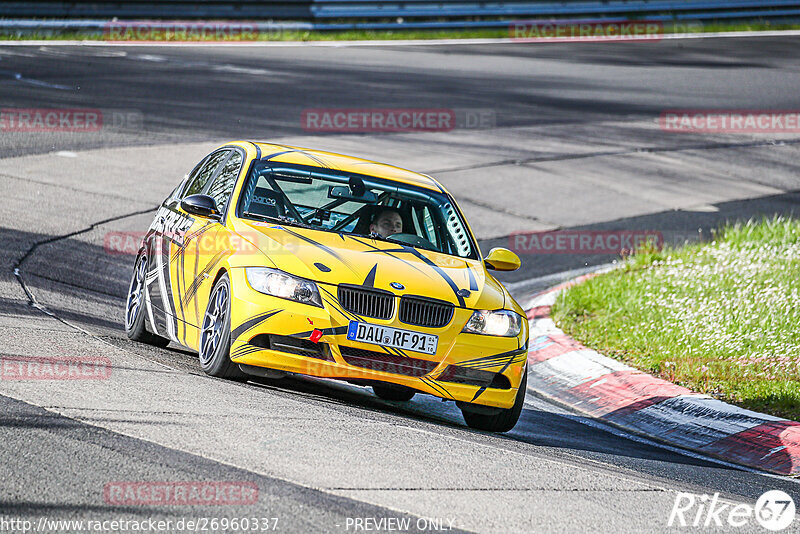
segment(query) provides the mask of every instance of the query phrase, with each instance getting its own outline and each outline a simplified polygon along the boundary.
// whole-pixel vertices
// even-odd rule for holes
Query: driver
[[[385,238],[395,234],[403,232],[403,222],[400,214],[395,208],[385,208],[377,213],[369,227],[370,232],[378,234],[382,237]]]

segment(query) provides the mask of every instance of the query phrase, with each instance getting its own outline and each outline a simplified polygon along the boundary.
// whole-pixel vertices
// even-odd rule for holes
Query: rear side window
[[[224,164],[208,190],[207,194],[214,199],[220,212],[224,212],[229,200],[239,174],[242,161],[242,157],[241,153],[237,151],[233,151],[232,155]]]
[[[184,197],[195,194],[201,193],[211,177],[212,177],[219,166],[229,154],[231,150],[223,150],[218,152],[213,153],[207,160],[193,178],[190,179],[187,187],[184,193]]]
[[[432,214],[429,206],[426,205],[422,206],[416,206],[412,208],[412,217],[416,234],[426,239],[436,246],[439,247],[439,237],[436,231],[436,222],[433,214]]]

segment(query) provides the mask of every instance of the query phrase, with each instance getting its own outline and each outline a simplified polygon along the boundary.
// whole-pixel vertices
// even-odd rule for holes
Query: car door
[[[230,252],[228,233],[223,221],[194,217],[196,220],[186,237],[179,258],[179,263],[173,271],[180,289],[177,293],[180,297],[176,304],[182,315],[184,324],[182,343],[193,348],[197,348],[197,340],[215,269],[223,258]],[[205,182],[199,192],[213,198],[224,217],[232,191],[241,170],[245,152],[237,148],[231,148],[222,160],[209,162],[217,165],[209,178],[200,177],[197,183],[187,187],[187,194],[195,194],[201,182]]]
[[[166,201],[159,211],[158,223],[154,246],[160,253],[156,255],[157,267],[163,275],[154,291],[170,297],[153,300],[162,304],[165,318],[165,332],[169,338],[187,346],[195,329],[196,313],[192,310],[187,310],[187,294],[193,291],[192,285],[199,270],[197,263],[203,237],[217,222],[212,220],[191,215],[180,208],[180,201],[187,196],[203,192],[231,153],[231,149],[221,149],[210,154],[194,169],[185,182],[181,191]]]

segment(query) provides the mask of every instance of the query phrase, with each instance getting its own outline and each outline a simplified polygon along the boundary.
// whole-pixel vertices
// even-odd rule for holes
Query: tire
[[[391,401],[403,401],[401,402],[409,401],[414,397],[416,393],[413,389],[401,386],[391,386],[379,384],[374,384],[372,387],[376,396],[384,400]]]
[[[145,280],[148,269],[148,258],[144,250],[137,256],[126,302],[124,324],[127,337],[134,341],[148,344],[163,348],[169,344],[169,339],[159,336],[148,331],[145,326],[144,298]]]
[[[201,369],[208,375],[220,378],[240,380],[245,379],[247,375],[241,371],[238,367],[230,358],[231,330],[230,325],[231,317],[230,308],[231,298],[230,279],[226,272],[217,281],[212,289],[202,323],[199,344],[199,357]]]
[[[517,394],[514,405],[508,409],[501,409],[499,413],[491,414],[479,413],[472,411],[467,407],[462,407],[462,414],[467,425],[473,429],[491,432],[507,432],[514,428],[521,414],[524,403],[526,388],[527,390],[527,369],[526,369]]]

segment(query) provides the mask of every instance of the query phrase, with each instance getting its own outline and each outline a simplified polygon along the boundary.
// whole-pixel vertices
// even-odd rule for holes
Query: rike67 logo
[[[718,493],[711,495],[697,495],[689,493],[678,493],[668,520],[668,527],[682,527],[705,528],[731,527],[736,528],[751,525],[755,521],[762,527],[770,531],[781,531],[789,527],[795,519],[795,503],[791,496],[781,490],[770,490],[761,495],[754,506],[748,504],[727,502],[721,500]]]

